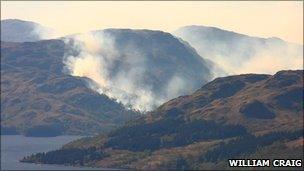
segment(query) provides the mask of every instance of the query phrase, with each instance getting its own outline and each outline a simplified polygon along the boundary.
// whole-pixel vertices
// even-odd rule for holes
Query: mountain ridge
[[[214,69],[213,73],[216,77],[246,73],[274,74],[277,71],[290,69],[294,70],[298,69],[302,69],[303,58],[303,45],[288,42],[276,37],[264,38],[246,35],[213,27],[197,26],[186,26],[180,28],[173,32],[174,35],[181,38],[195,48],[199,55],[213,62],[217,66],[225,72],[223,73]],[[271,66],[267,65],[269,62],[273,62]]]
[[[10,42],[33,42],[45,39],[54,38],[55,36],[55,31],[49,27],[45,27],[41,25],[38,23],[32,21],[28,21],[17,19],[3,19],[5,20],[1,20],[1,41]]]
[[[231,33],[235,35],[245,36],[253,38],[262,39],[266,39],[271,40],[271,39],[283,42],[283,41],[288,43],[297,44],[299,43],[290,42],[285,40],[284,40],[281,38],[273,36],[269,37],[262,37],[258,36],[250,35],[244,33],[240,33],[232,30],[227,30],[219,27],[213,26],[196,25],[186,25],[188,26],[183,26],[178,29],[188,29],[186,28],[200,29],[200,28],[213,30],[213,29],[215,30]]]

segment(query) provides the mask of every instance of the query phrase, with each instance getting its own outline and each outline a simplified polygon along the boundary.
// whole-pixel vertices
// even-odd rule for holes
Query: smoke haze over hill
[[[111,30],[101,31],[72,36],[72,39],[66,39],[66,43],[71,45],[72,49],[77,51],[76,55],[66,54],[65,63],[71,75],[91,78],[95,83],[91,84],[93,89],[114,99],[120,102],[129,108],[141,111],[147,111],[151,110],[167,100],[174,97],[188,93],[210,79],[210,74],[205,62],[193,51],[171,35],[160,31],[134,30]],[[180,54],[175,53],[176,48],[181,48]],[[161,41],[169,45],[160,46]],[[145,45],[141,44],[145,41]]]
[[[4,20],[1,20],[1,41],[12,42],[32,42],[40,40],[57,38],[61,35],[59,32],[54,29],[47,27],[41,25],[37,23],[29,21],[25,21],[17,19],[8,19]]]
[[[295,44],[284,41],[278,38],[263,38],[253,37],[213,27],[197,26],[184,26],[173,33],[176,35],[186,41],[197,50],[200,55],[212,61],[220,68],[230,75],[236,74],[253,73],[262,73],[273,74],[280,70],[295,69],[303,69],[303,45]],[[224,76],[220,73],[213,73],[218,76]]]

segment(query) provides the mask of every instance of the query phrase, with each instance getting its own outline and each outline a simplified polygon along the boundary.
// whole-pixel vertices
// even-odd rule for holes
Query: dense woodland
[[[212,121],[200,120],[196,120],[191,122],[187,122],[181,119],[165,119],[167,120],[162,120],[148,124],[144,124],[128,127],[124,127],[113,132],[109,134],[109,141],[105,145],[105,147],[111,147],[117,149],[122,149],[134,151],[155,150],[164,147],[175,147],[187,145],[197,141],[215,139],[220,139],[244,135],[248,133],[245,128],[241,126],[237,125],[227,125],[220,123],[216,123]]]
[[[264,147],[267,147],[277,142],[291,141],[303,136],[303,129],[298,131],[288,132],[275,132],[271,133],[261,136],[256,136],[249,134],[237,135],[237,137],[230,140],[226,142],[222,142],[214,148],[212,148],[205,153],[201,154],[195,161],[198,161],[195,163],[201,163],[210,162],[215,163],[225,161],[230,158],[237,158],[241,156],[248,156],[252,154],[257,154],[259,150]],[[35,161],[36,163],[59,164],[84,165],[95,161],[100,160],[110,155],[103,151],[105,149],[102,147],[97,148],[95,147],[88,148],[70,148],[57,150],[45,153],[40,153],[34,154],[25,158],[20,161],[25,162],[30,162]],[[174,141],[170,142],[170,144],[154,143],[157,141],[151,142],[150,140],[154,138],[156,140],[156,135],[149,139],[148,140],[148,135],[141,137],[146,140],[144,144],[139,144],[144,140],[136,139],[129,139],[125,137],[128,140],[124,141],[117,138],[116,141],[121,140],[121,144],[122,145],[118,146],[119,143],[115,144],[114,145],[113,140],[106,143],[107,148],[111,146],[115,148],[126,148],[130,150],[144,150],[145,155],[151,155],[150,150],[154,150],[158,147],[162,145],[167,145],[167,147],[182,146],[181,144],[174,144]],[[196,166],[194,162],[188,160],[182,156],[178,156],[171,165],[174,165],[174,168],[179,169],[193,168]],[[187,136],[185,135],[184,139],[181,140],[185,143]],[[194,139],[190,139],[189,141],[194,141]],[[135,143],[133,145],[127,143]],[[111,133],[113,134],[119,134],[118,133]],[[195,127],[191,128],[195,130]],[[219,133],[218,136],[222,136]],[[190,131],[191,129],[187,130]],[[186,133],[187,131],[183,132]],[[154,148],[147,148],[152,147]]]
[[[101,159],[106,156],[101,150],[94,147],[89,147],[91,148],[83,149],[72,148],[70,149],[65,149],[57,150],[45,153],[37,153],[37,154],[26,157],[21,160],[22,162],[26,162],[31,160],[35,160],[39,163],[54,164],[65,164],[82,165],[86,162]]]
[[[211,162],[217,162],[221,160],[234,158],[238,157],[242,155],[247,155],[253,153],[260,147],[271,145],[273,143],[277,141],[292,140],[294,140],[302,136],[303,136],[303,130],[297,130],[299,131],[289,132],[275,132],[261,136],[246,135],[230,141],[227,143],[222,143],[217,147],[214,149],[207,152],[207,153],[200,157],[201,162],[202,161]]]

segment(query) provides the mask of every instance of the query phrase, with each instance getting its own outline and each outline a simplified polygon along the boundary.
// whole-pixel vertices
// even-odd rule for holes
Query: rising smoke
[[[31,34],[36,35],[37,35],[39,40],[53,39],[58,38],[64,35],[58,31],[57,31],[54,29],[48,27],[44,27],[40,25],[37,24],[36,26],[35,24]]]
[[[265,39],[243,35],[211,27],[197,26],[186,26],[173,33],[177,36],[180,37],[194,47],[201,56],[215,63],[217,67],[223,70],[224,72],[217,70],[213,70],[213,74],[215,77],[229,75],[252,73],[263,74],[274,74],[281,70],[288,70],[303,69],[303,45],[289,43],[277,38],[271,38]]]
[[[193,56],[182,55],[177,57],[176,55],[185,51],[175,52],[184,45],[180,44],[176,45],[170,41],[173,45],[165,51],[158,42],[152,47],[153,41],[151,37],[145,37],[151,32],[139,32],[143,39],[134,38],[134,34],[130,37],[131,32],[124,32],[119,40],[111,34],[107,34],[101,31],[84,34],[74,35],[66,38],[65,42],[75,53],[65,53],[64,62],[70,74],[74,76],[86,77],[92,80],[90,87],[101,94],[104,94],[122,104],[128,108],[144,112],[152,110],[163,103],[171,99],[188,93],[200,87],[207,81],[211,80],[211,74],[214,77],[237,74],[253,73],[272,74],[280,70],[289,69],[301,69],[303,64],[303,53],[301,46],[287,43],[279,40],[256,40],[253,38],[235,39],[229,43],[223,42],[221,37],[217,37],[219,41],[214,42],[188,41],[202,57],[206,57],[208,60],[199,61]],[[156,37],[154,32],[150,34],[158,41],[165,41],[169,38],[158,35]],[[117,31],[115,35],[120,35],[122,31]],[[153,52],[155,56],[146,56]],[[142,43],[147,38],[150,42]],[[168,52],[173,53],[170,55],[168,57]],[[200,55],[195,57],[201,59]],[[153,64],[153,60],[158,62]],[[133,39],[128,41],[125,39]],[[178,65],[174,64],[178,61]]]
[[[136,47],[131,44],[125,45],[123,50],[116,47],[114,37],[99,32],[98,34],[88,33],[86,34],[76,35],[66,39],[65,43],[77,52],[73,54],[65,54],[64,62],[70,75],[90,78],[96,86],[90,86],[96,91],[118,101],[129,108],[143,112],[150,111],[164,102],[180,95],[187,93],[195,88],[191,87],[191,82],[186,85],[185,79],[181,76],[177,74],[170,76],[168,80],[159,80],[166,82],[165,86],[160,86],[159,90],[155,90],[154,83],[149,84],[152,70],[148,70],[149,61],[147,63],[147,58],[140,48]]]

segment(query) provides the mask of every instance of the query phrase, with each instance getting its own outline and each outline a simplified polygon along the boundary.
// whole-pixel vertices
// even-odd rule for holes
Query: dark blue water
[[[26,137],[19,135],[1,135],[1,170],[79,170],[83,169],[87,170],[90,168],[76,167],[65,166],[57,165],[36,164],[26,163],[22,163],[18,161],[29,154],[40,152],[46,152],[52,150],[58,149],[63,145],[81,137],[77,136],[69,136],[47,137]]]

